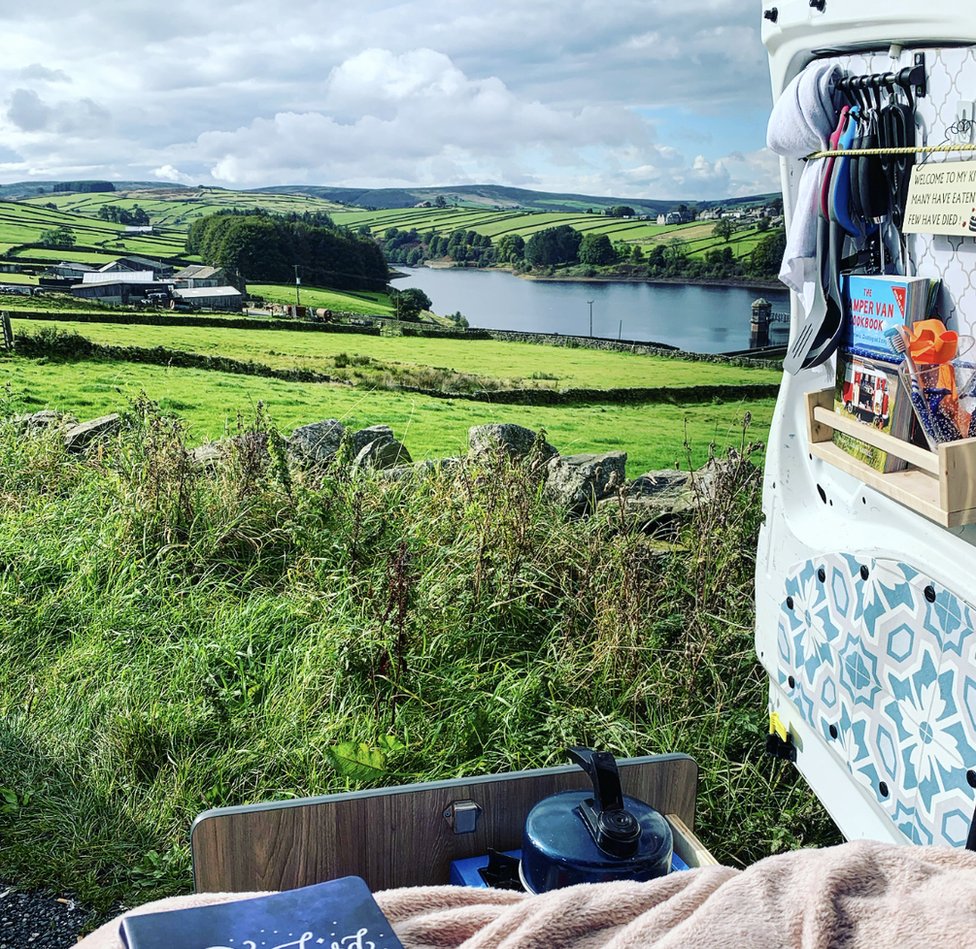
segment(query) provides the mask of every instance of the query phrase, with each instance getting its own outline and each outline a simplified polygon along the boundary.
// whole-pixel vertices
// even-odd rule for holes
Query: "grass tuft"
[[[336,465],[310,476],[289,468],[276,429],[262,408],[235,432],[227,465],[210,472],[188,464],[183,427],[144,397],[133,402],[121,433],[81,460],[67,456],[55,432],[26,438],[9,417],[0,424],[0,878],[72,891],[102,909],[191,889],[187,838],[193,816],[208,807],[562,763],[567,745],[594,745],[622,756],[683,750],[701,764],[700,834],[719,858],[739,865],[788,847],[833,842],[839,839],[822,808],[793,770],[764,758],[765,684],[753,654],[753,559],[760,516],[758,472],[747,439],[717,466],[715,496],[674,538],[650,537],[613,504],[590,519],[567,520],[543,498],[537,464],[518,465],[501,456],[444,468],[424,479],[398,483]]]

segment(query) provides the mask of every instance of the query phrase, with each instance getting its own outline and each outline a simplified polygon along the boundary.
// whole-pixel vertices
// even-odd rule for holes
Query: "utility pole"
[[[589,335],[591,339],[593,336],[593,300],[588,300],[587,302],[589,306]]]
[[[296,299],[296,308],[300,306],[300,289],[301,279],[299,275],[299,265],[293,265],[295,273]]]

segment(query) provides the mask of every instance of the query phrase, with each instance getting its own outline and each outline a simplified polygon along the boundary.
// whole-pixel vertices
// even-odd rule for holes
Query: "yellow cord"
[[[976,143],[963,144],[927,145],[919,146],[872,148],[864,149],[837,149],[825,150],[809,154],[804,160],[810,160],[829,157],[882,155],[904,155],[922,153],[976,151]]]

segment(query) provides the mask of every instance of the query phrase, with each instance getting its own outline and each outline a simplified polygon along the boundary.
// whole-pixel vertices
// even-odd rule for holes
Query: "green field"
[[[164,225],[183,230],[196,218],[231,208],[260,208],[276,213],[330,212],[342,206],[321,199],[297,195],[271,193],[227,191],[215,188],[169,189],[81,194],[70,193],[45,195],[28,199],[25,203],[35,206],[53,203],[61,210],[92,217],[97,216],[99,208],[105,205],[117,205],[131,210],[136,203],[146,211],[154,225]]]
[[[356,428],[387,422],[416,459],[445,457],[465,453],[468,427],[488,422],[510,422],[547,431],[550,441],[563,453],[627,450],[630,477],[654,468],[668,467],[685,457],[685,436],[692,444],[696,463],[704,463],[711,441],[720,446],[738,444],[741,434],[738,423],[745,411],[752,412],[754,437],[764,438],[770,422],[774,400],[683,406],[663,404],[623,406],[597,404],[567,407],[496,405],[391,392],[377,392],[327,384],[304,384],[211,372],[113,362],[69,362],[0,358],[0,391],[8,384],[16,411],[31,411],[46,407],[61,409],[85,419],[120,410],[143,391],[166,411],[175,412],[185,419],[196,442],[220,437],[235,426],[238,413],[252,418],[257,402],[263,402],[282,431],[333,416]]]
[[[341,291],[302,286],[300,290],[301,305],[367,315],[378,314],[392,316],[394,312],[388,294],[365,291]],[[287,285],[261,284],[247,284],[249,294],[262,298],[269,302],[284,304],[294,304],[296,300],[295,287]]]
[[[151,234],[126,234],[124,225],[99,220],[93,216],[89,217],[24,202],[0,201],[0,241],[8,248],[18,245],[38,243],[44,231],[59,227],[70,227],[75,235],[78,247],[98,254],[100,249],[112,252],[107,259],[114,259],[125,252],[152,257],[178,257],[184,254],[183,248],[185,237],[183,231],[161,228]],[[47,250],[39,248],[27,248],[14,256],[47,259],[87,260],[92,255],[82,250]],[[83,253],[81,257],[65,256],[72,253]],[[97,214],[97,208],[91,214]]]
[[[366,356],[376,364],[363,366],[381,373],[383,367],[429,367],[455,373],[464,373],[514,383],[540,383],[549,388],[615,388],[778,383],[781,374],[775,370],[648,356],[644,354],[495,341],[407,337],[390,337],[268,330],[254,332],[206,327],[165,327],[71,322],[43,323],[14,319],[15,332],[38,332],[41,327],[57,327],[103,344],[154,347],[221,356],[282,368],[302,367],[330,373],[335,368],[337,356]]]
[[[660,226],[656,221],[608,217],[599,213],[531,212],[464,207],[367,210],[351,209],[319,199],[295,195],[223,191],[219,189],[188,190],[42,195],[24,202],[0,202],[0,247],[35,242],[42,230],[65,223],[77,231],[80,245],[165,257],[186,255],[181,247],[186,228],[196,218],[228,208],[261,208],[274,213],[328,212],[336,223],[356,229],[365,225],[377,237],[390,228],[445,234],[458,230],[471,230],[497,240],[508,233],[527,237],[546,228],[567,224],[585,234],[606,234],[611,240],[648,245],[677,238],[688,242],[687,251],[694,257],[725,243],[712,237],[713,222]],[[146,211],[160,234],[131,237],[120,236],[121,226],[97,221],[98,208],[111,203],[131,209],[136,203]],[[746,228],[729,242],[737,258],[750,252],[759,236],[755,230]],[[58,210],[50,210],[45,204],[55,204]]]

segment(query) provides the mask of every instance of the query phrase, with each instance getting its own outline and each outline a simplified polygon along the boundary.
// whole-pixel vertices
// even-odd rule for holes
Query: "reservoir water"
[[[419,287],[431,298],[436,313],[463,313],[472,327],[581,335],[590,335],[590,300],[592,303],[593,336],[662,342],[690,351],[712,353],[744,349],[750,345],[749,328],[752,301],[761,296],[772,302],[774,311],[789,311],[789,297],[786,291],[688,285],[611,282],[562,282],[527,280],[503,271],[406,268],[407,277],[395,280],[395,288]],[[786,324],[773,324],[773,342],[786,339]]]

